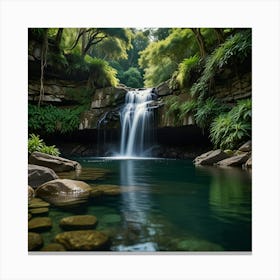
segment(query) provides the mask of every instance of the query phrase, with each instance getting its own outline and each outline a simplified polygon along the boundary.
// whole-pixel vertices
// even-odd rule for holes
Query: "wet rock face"
[[[97,219],[95,216],[91,215],[75,215],[77,216],[72,216],[66,217],[60,220],[59,226],[66,230],[71,230],[88,229],[92,229],[96,227],[97,223]]]
[[[58,178],[57,174],[51,169],[47,167],[37,165],[29,164],[28,165],[28,183],[32,188],[36,188],[44,183]]]
[[[63,245],[67,250],[74,251],[91,251],[104,250],[108,247],[109,243],[109,239],[107,235],[104,233],[98,231],[92,230],[81,230],[77,231],[71,231],[60,233],[55,237],[56,242],[57,242]]]
[[[43,153],[37,152],[33,152],[30,156],[28,160],[30,164],[42,166],[47,167],[55,171],[55,172],[59,172],[75,170],[80,169],[81,167],[79,163],[75,161],[70,160],[60,157],[50,155]]]
[[[84,182],[80,181],[65,179],[55,179],[57,180],[50,181],[44,184],[36,189],[36,196],[37,196],[43,199],[56,206],[67,206],[80,204],[86,202],[90,194],[91,188],[89,185]]]

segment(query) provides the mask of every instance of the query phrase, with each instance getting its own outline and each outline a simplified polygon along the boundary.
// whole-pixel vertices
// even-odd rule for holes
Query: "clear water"
[[[83,165],[83,172],[75,179],[81,179],[92,185],[97,184],[112,184],[121,186],[122,192],[120,196],[109,197],[90,200],[88,204],[75,210],[67,211],[56,208],[51,209],[49,215],[54,221],[53,229],[49,232],[43,234],[46,243],[51,242],[55,235],[62,230],[58,226],[59,219],[66,216],[75,214],[91,214],[96,216],[99,221],[97,229],[105,231],[112,236],[112,244],[110,251],[251,251],[251,173],[237,169],[224,169],[212,167],[195,167],[190,160],[148,159],[75,158]],[[105,177],[97,176],[93,168],[99,168],[101,175],[104,169],[110,171]]]

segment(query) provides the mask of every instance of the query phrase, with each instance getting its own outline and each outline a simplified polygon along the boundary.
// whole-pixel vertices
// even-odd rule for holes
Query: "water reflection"
[[[147,244],[147,237],[152,233],[151,231],[149,235],[149,227],[148,216],[150,211],[151,203],[149,193],[149,186],[146,182],[142,182],[142,188],[139,188],[139,182],[145,175],[141,167],[141,161],[129,160],[122,160],[120,163],[120,183],[122,190],[122,204],[121,209],[125,222],[127,230],[126,235],[127,246],[120,246],[120,248],[115,248],[116,250],[127,251],[135,250],[140,251],[156,251],[157,249],[155,243],[149,242]],[[138,244],[135,243],[136,238],[138,240]],[[131,248],[131,244],[135,244],[134,245]]]
[[[250,221],[251,219],[251,174],[236,168],[227,168],[205,167],[199,168],[211,174],[211,179],[209,191],[209,206],[213,217],[220,220],[224,222],[230,222],[232,223],[234,219],[241,221]]]

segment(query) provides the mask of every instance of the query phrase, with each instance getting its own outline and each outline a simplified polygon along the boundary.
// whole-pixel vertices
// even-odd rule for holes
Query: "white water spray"
[[[148,156],[147,153],[148,149],[152,143],[153,139],[154,114],[152,105],[153,99],[153,95],[152,90],[148,89],[146,90],[139,90],[129,91],[126,96],[126,103],[124,108],[121,114],[121,125],[122,129],[121,134],[121,140],[120,155],[127,157]]]

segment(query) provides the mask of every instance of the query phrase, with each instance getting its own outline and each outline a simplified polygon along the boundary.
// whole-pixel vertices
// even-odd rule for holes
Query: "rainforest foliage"
[[[39,56],[40,66],[38,73],[41,82],[40,97],[38,104],[29,106],[29,130],[34,131],[42,130],[48,133],[60,132],[65,134],[78,128],[80,115],[90,100],[88,93],[97,88],[122,84],[132,88],[153,87],[167,81],[176,94],[165,98],[166,116],[172,116],[178,125],[182,125],[186,116],[192,115],[197,125],[210,134],[210,138],[214,146],[226,149],[233,149],[242,142],[251,137],[251,99],[243,100],[234,103],[228,104],[215,96],[215,87],[234,77],[238,79],[245,73],[251,73],[251,29],[241,28],[145,28],[141,29],[131,28],[29,28],[29,53],[36,44],[40,46],[41,52]],[[44,93],[44,78],[48,77],[52,78],[62,74],[64,79],[83,81],[87,81],[87,89],[82,93],[72,91],[73,98],[79,101],[80,106],[73,108],[57,108],[53,106],[44,106],[41,101],[41,97]],[[186,95],[184,103],[178,95]]]

